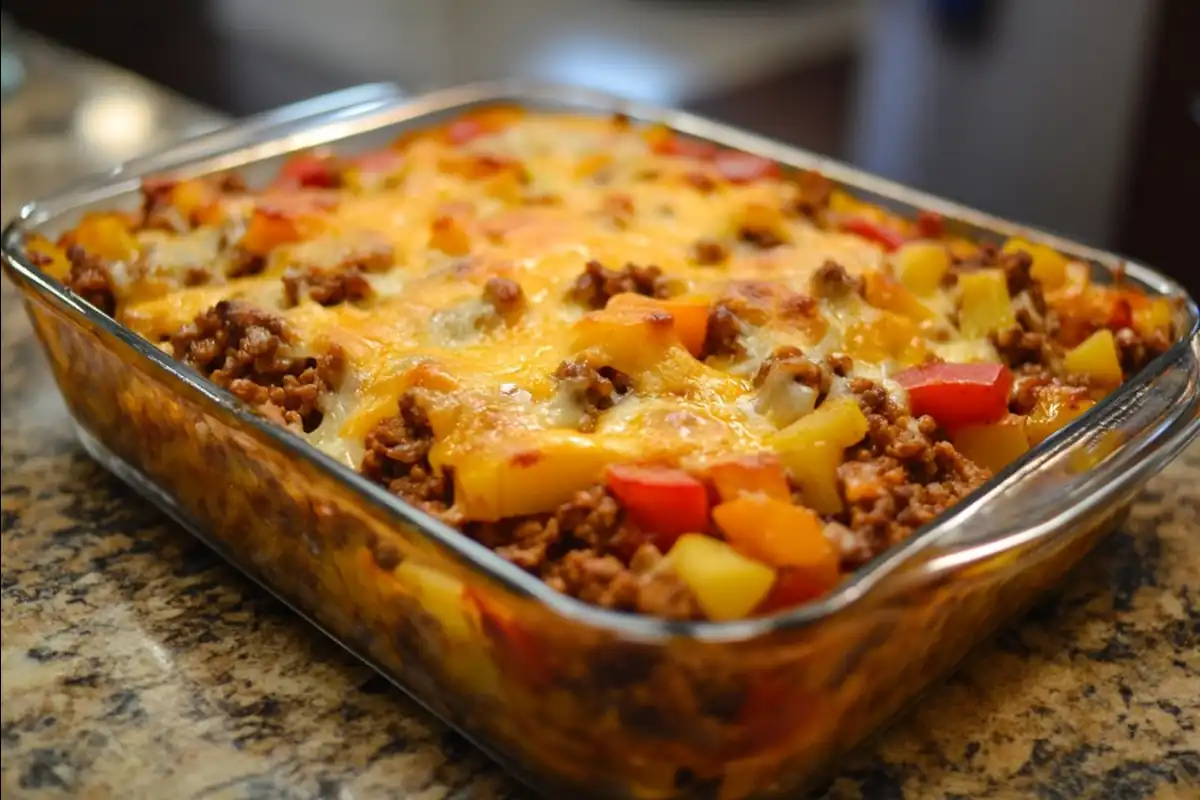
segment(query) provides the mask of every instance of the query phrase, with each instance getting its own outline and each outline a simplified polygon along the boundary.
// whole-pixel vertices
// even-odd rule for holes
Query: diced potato
[[[821,513],[837,513],[843,508],[837,486],[837,468],[842,462],[845,449],[861,441],[869,429],[868,421],[856,402],[850,398],[840,398],[827,401],[815,411],[776,433],[770,441],[785,467],[801,487],[806,504]]]
[[[477,629],[470,611],[471,607],[466,601],[462,582],[435,569],[407,559],[400,563],[394,573],[397,580],[418,600],[425,611],[438,620],[447,636],[453,640],[468,641],[473,638]]]
[[[122,215],[113,213],[103,213],[87,215],[69,235],[70,244],[76,244],[88,253],[109,261],[131,261],[137,256],[138,248],[136,240],[131,233],[129,220]]]
[[[201,180],[187,180],[178,182],[171,190],[170,197],[171,203],[178,211],[183,218],[198,224],[216,224],[221,221],[222,215],[216,192],[212,184]]]
[[[277,210],[270,208],[258,208],[253,213],[241,241],[241,247],[248,252],[261,256],[266,256],[279,246],[296,242],[309,238],[318,232],[321,224],[315,216],[290,210]]]
[[[759,232],[770,235],[780,242],[787,243],[793,241],[789,223],[781,208],[775,205],[767,205],[759,203],[751,203],[734,215],[731,233],[734,237],[745,235],[746,232]]]
[[[1042,391],[1034,407],[1027,417],[1025,427],[1031,446],[1036,446],[1053,434],[1087,412],[1095,404],[1089,397],[1073,392]]]
[[[945,244],[931,241],[915,241],[904,245],[893,255],[893,264],[898,279],[907,289],[920,295],[929,294],[935,291],[951,266],[950,253]]]
[[[1067,352],[1064,358],[1064,366],[1070,373],[1086,376],[1099,384],[1115,386],[1123,381],[1123,373],[1113,332],[1107,329],[1098,330],[1076,347]]]
[[[26,241],[26,248],[30,254],[34,264],[47,274],[56,279],[61,280],[67,276],[71,268],[71,264],[64,251],[40,234],[31,234]]]
[[[1147,338],[1159,335],[1170,337],[1173,321],[1173,312],[1171,302],[1164,298],[1154,298],[1132,310],[1132,326],[1138,333]]]
[[[575,168],[575,177],[579,180],[586,180],[592,178],[603,170],[612,165],[612,157],[609,153],[603,152],[594,152],[586,155],[578,162]]]
[[[1032,243],[1019,238],[1014,238],[1007,241],[1002,248],[1001,253],[1010,253],[1023,251],[1029,254],[1032,260],[1031,275],[1047,289],[1058,289],[1067,282],[1067,271],[1068,259],[1051,247]]]
[[[864,274],[864,299],[873,306],[893,312],[917,321],[927,320],[933,316],[932,312],[923,304],[903,285],[883,272],[871,269]]]
[[[1029,442],[1025,417],[1011,415],[996,423],[963,427],[951,432],[951,439],[957,450],[971,460],[995,473],[1001,470],[1029,450]]]
[[[499,452],[492,450],[463,452],[453,463],[456,502],[469,520],[494,521],[501,518],[549,511],[569,500],[578,491],[597,483],[608,465],[628,458],[628,454],[609,443],[602,443],[590,437],[565,431],[548,431],[531,440],[527,448]]]
[[[925,340],[916,322],[908,317],[884,310],[875,320],[868,322],[857,322],[848,327],[844,335],[843,348],[846,354],[857,361],[876,363],[893,360],[907,366],[923,362],[927,354]]]
[[[1004,272],[999,269],[983,269],[975,272],[960,275],[958,280],[961,300],[959,327],[964,335],[974,338],[982,338],[991,333],[1012,327],[1016,320]]]
[[[694,533],[681,536],[668,553],[666,561],[676,574],[691,588],[707,617],[716,621],[732,620],[745,617],[757,607],[767,595],[775,579],[775,571],[766,565],[742,555],[728,544],[703,534]]]
[[[702,353],[706,336],[710,307],[707,301],[697,298],[677,298],[669,300],[656,299],[633,293],[624,293],[612,296],[605,309],[620,313],[627,311],[644,314],[659,311],[669,314],[672,318],[675,332],[681,344],[693,355],[698,356]]]
[[[574,350],[596,349],[605,354],[609,363],[616,368],[629,374],[638,372],[663,359],[669,349],[679,343],[675,317],[660,307],[633,302],[619,302],[614,306],[610,300],[609,307],[587,314],[575,324]]]

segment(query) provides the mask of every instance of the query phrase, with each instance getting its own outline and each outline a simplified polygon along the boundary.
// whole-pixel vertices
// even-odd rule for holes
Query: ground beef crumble
[[[343,366],[341,351],[333,350],[318,357],[295,356],[288,351],[291,337],[281,317],[238,301],[222,301],[201,314],[171,338],[174,357],[194,368],[273,421],[292,429],[307,432],[314,430],[322,419],[321,398],[339,383]]]
[[[858,291],[860,282],[851,276],[843,266],[832,260],[828,260],[813,274],[810,282],[812,294],[817,298],[828,299],[837,299]]]
[[[516,281],[505,277],[497,276],[488,279],[482,293],[483,298],[508,325],[516,322],[524,311],[527,304],[526,297],[520,284]]]
[[[88,253],[77,245],[72,245],[65,251],[71,267],[64,281],[65,286],[77,295],[110,316],[115,313],[116,307],[115,291],[111,272],[107,264],[99,257]]]
[[[742,357],[745,353],[745,348],[741,340],[743,331],[742,324],[732,304],[722,301],[715,303],[709,313],[703,355],[707,356]]]
[[[360,302],[370,297],[372,293],[371,285],[364,274],[356,269],[326,269],[318,267],[309,267],[305,269],[291,269],[284,274],[282,281],[284,289],[284,302],[286,307],[294,307],[304,295],[323,306],[334,306],[346,302]]]
[[[863,443],[848,450],[839,472],[847,509],[830,521],[845,527],[842,536],[830,538],[839,547],[842,565],[846,571],[858,568],[892,545],[903,540],[954,505],[991,477],[989,472],[962,456],[943,436],[936,422],[930,417],[913,418],[893,402],[882,388],[868,380],[856,379],[850,384],[868,418],[869,432]]]
[[[676,575],[661,568],[662,554],[651,544],[641,542],[637,531],[630,527],[618,503],[602,486],[582,490],[552,513],[490,523],[470,523],[465,528],[465,532],[516,565],[544,580],[549,586],[565,594],[610,609],[643,613],[670,619],[700,619],[703,615],[694,595]]]
[[[367,478],[386,487],[391,493],[447,522],[452,501],[452,484],[447,474],[433,469],[428,458],[433,442],[433,433],[426,413],[419,403],[414,392],[410,391],[400,396],[396,415],[381,421],[368,433],[365,442],[365,452],[360,471]]]
[[[667,298],[673,293],[671,283],[657,266],[641,266],[630,263],[620,270],[609,270],[596,260],[588,262],[583,273],[577,277],[569,293],[571,298],[587,308],[602,309],[613,295],[624,293],[635,293],[650,297]]]
[[[596,367],[584,360],[577,359],[562,362],[553,375],[583,411],[583,417],[579,425],[580,430],[586,432],[594,431],[600,414],[615,405],[617,401],[631,390],[632,382],[629,376],[610,366]]]

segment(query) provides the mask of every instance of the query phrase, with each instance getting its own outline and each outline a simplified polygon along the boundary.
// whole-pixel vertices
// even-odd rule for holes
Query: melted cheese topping
[[[576,447],[573,463],[662,458],[691,464],[726,455],[761,452],[783,416],[801,414],[811,399],[767,385],[761,395],[751,380],[764,358],[783,345],[797,346],[814,361],[832,353],[852,353],[854,376],[880,381],[904,401],[889,375],[932,354],[956,361],[996,360],[986,339],[965,339],[947,320],[955,304],[945,288],[922,297],[931,317],[919,325],[868,304],[857,295],[815,303],[815,311],[798,315],[787,306],[812,295],[812,275],[829,260],[853,275],[888,268],[882,248],[859,236],[819,229],[803,216],[784,214],[797,189],[785,178],[699,187],[694,176],[712,168],[694,159],[655,154],[642,132],[608,120],[530,114],[503,131],[455,147],[434,137],[416,138],[404,146],[401,176],[378,189],[339,191],[332,209],[318,205],[305,241],[274,248],[260,273],[187,287],[182,276],[190,268],[218,265],[220,243],[242,235],[254,204],[253,197],[224,199],[225,222],[176,235],[149,230],[136,234],[144,268],[136,278],[120,277],[120,320],[153,341],[161,341],[221,299],[240,298],[281,315],[295,335],[295,349],[319,353],[337,345],[346,353],[347,377],[335,396],[326,399],[323,423],[307,437],[313,445],[354,468],[362,458],[364,438],[374,424],[396,413],[399,395],[418,386],[436,435],[433,466],[464,470],[533,452]],[[656,340],[651,327],[589,331],[583,307],[568,297],[573,284],[592,259],[614,270],[629,264],[658,266],[682,296],[706,302],[747,292],[771,299],[764,317],[742,327],[743,356],[697,360],[674,339]],[[337,255],[367,241],[391,245],[393,264],[366,276],[374,293],[367,301],[324,307],[306,298],[285,308],[282,278],[291,268],[337,262]],[[552,375],[562,362],[582,357],[628,373],[634,390],[599,417],[594,433],[579,433],[580,409]],[[489,278],[508,277],[522,286],[527,309],[510,324],[498,319],[481,292]],[[783,243],[767,250],[739,240],[739,228],[765,214]],[[688,254],[699,239],[717,239],[729,249],[721,265],[699,266]],[[464,159],[519,164],[523,183],[502,168],[481,176],[461,167]],[[447,247],[437,234],[449,224],[466,247]],[[832,394],[846,393],[845,379],[836,380]]]

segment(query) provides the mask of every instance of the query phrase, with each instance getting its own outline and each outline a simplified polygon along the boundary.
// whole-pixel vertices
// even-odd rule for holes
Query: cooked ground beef
[[[1118,350],[1122,367],[1126,375],[1131,375],[1139,371],[1155,358],[1170,348],[1171,341],[1164,335],[1159,335],[1147,338],[1132,328],[1125,327],[1115,332],[1115,340]]]
[[[292,307],[298,304],[302,296],[306,295],[315,302],[323,306],[334,306],[346,302],[357,302],[367,299],[372,293],[371,285],[359,269],[326,269],[318,267],[310,267],[306,269],[289,269],[282,278],[285,306]]]
[[[718,266],[726,262],[729,256],[728,248],[718,240],[707,238],[702,238],[694,242],[689,250],[689,259],[698,266]]]
[[[930,417],[913,418],[891,401],[882,389],[869,381],[858,379],[850,387],[858,394],[869,423],[869,432],[863,443],[847,451],[846,462],[838,469],[847,509],[832,520],[846,527],[850,535],[831,538],[840,549],[843,569],[856,569],[892,545],[905,539],[970,493],[990,477],[990,473],[959,454],[950,442],[943,439],[935,421]]]
[[[843,266],[832,260],[828,260],[811,276],[811,292],[816,298],[831,299],[844,297],[851,293],[858,291],[859,282],[848,273]]]
[[[779,234],[769,226],[757,225],[743,225],[738,231],[739,240],[763,250],[776,248],[784,244],[784,240]]]
[[[396,415],[381,421],[366,435],[364,456],[360,469],[361,473],[411,504],[447,521],[447,514],[452,502],[452,483],[446,473],[435,471],[429,463],[428,455],[433,443],[433,434],[427,414],[418,402],[414,392],[410,391],[400,396]]]
[[[833,353],[828,356],[826,360],[833,374],[839,377],[847,377],[853,369],[853,359],[848,355],[840,353]]]
[[[581,431],[589,432],[594,430],[600,414],[611,407],[633,387],[630,377],[610,366],[595,367],[583,360],[563,361],[553,375],[569,393],[574,401],[582,407],[584,415],[579,427]]]
[[[552,513],[493,523],[473,523],[466,526],[467,533],[511,562],[537,576],[558,591],[607,608],[645,613],[673,619],[697,619],[703,616],[692,592],[672,573],[659,568],[662,556],[652,544],[641,543],[636,531],[630,528],[617,501],[601,486],[582,491]]]
[[[1054,357],[1053,342],[1044,334],[1027,330],[1019,324],[991,335],[991,340],[1004,364],[1012,368],[1028,364],[1049,365]]]
[[[281,317],[238,301],[223,301],[197,316],[191,325],[186,326],[171,339],[174,357],[191,366],[272,420],[287,427],[307,432],[315,429],[321,422],[320,398],[339,382],[343,364],[341,353],[335,350],[319,357],[294,356],[288,352],[291,337]]]
[[[708,356],[742,357],[745,353],[745,348],[741,341],[742,324],[730,303],[719,300],[712,308],[709,314],[703,354]]]
[[[90,254],[77,245],[72,245],[65,251],[71,267],[64,281],[67,288],[108,315],[115,313],[116,307],[115,289],[109,267],[100,257]]]
[[[803,170],[796,175],[795,182],[797,190],[797,195],[793,203],[793,209],[795,213],[811,218],[817,218],[823,214],[828,207],[832,193],[832,185],[828,179],[818,172],[810,170]]]
[[[483,290],[483,299],[491,305],[499,316],[511,325],[518,320],[526,307],[526,299],[521,286],[518,282],[509,278],[496,276],[488,279]]]
[[[263,256],[249,252],[240,248],[233,248],[230,260],[226,269],[226,277],[230,279],[260,274],[265,268],[266,260]]]
[[[828,365],[807,359],[799,348],[792,346],[784,346],[777,349],[762,362],[753,379],[755,387],[761,387],[771,374],[781,370],[788,374],[795,382],[803,384],[817,391],[822,398],[829,390],[832,382],[832,371]]]
[[[570,292],[571,298],[585,307],[596,309],[603,308],[614,294],[635,293],[651,297],[666,298],[672,293],[669,280],[664,277],[660,268],[656,266],[643,266],[628,264],[620,271],[608,270],[599,261],[588,261],[584,271],[575,281]]]

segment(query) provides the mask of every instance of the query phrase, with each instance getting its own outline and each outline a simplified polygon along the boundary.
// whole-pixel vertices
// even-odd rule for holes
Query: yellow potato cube
[[[629,454],[611,442],[602,443],[585,435],[555,429],[531,438],[527,446],[499,451],[488,449],[482,451],[464,450],[453,457],[456,502],[469,520],[493,521],[506,517],[551,511],[569,500],[575,493],[597,483],[608,465],[628,458]]]
[[[909,290],[919,295],[929,294],[935,291],[951,265],[950,253],[947,247],[942,243],[930,241],[916,241],[903,245],[893,256],[893,265],[898,280]]]
[[[472,607],[465,601],[463,582],[431,567],[422,565],[409,559],[400,563],[394,572],[395,578],[418,600],[425,611],[438,620],[447,636],[453,640],[468,641],[474,636],[476,625],[470,611]]]
[[[955,430],[950,437],[957,450],[971,460],[995,473],[1000,471],[1029,450],[1029,443],[1025,418],[1013,415],[996,423],[970,426]]]
[[[775,580],[775,571],[766,565],[745,556],[726,543],[703,534],[693,533],[679,537],[667,555],[666,561],[680,579],[691,588],[707,617],[716,621],[739,619],[751,613],[768,594]]]
[[[624,372],[631,374],[641,371],[661,360],[671,347],[679,343],[674,316],[664,309],[649,304],[621,303],[586,315],[575,324],[574,350],[596,349],[605,355],[607,363]]]
[[[1076,393],[1043,391],[1032,410],[1027,417],[1025,428],[1031,446],[1036,446],[1053,434],[1087,412],[1095,404],[1092,400]]]
[[[960,301],[959,327],[964,335],[974,338],[982,338],[993,332],[1004,330],[1014,325],[1016,320],[1004,272],[999,269],[983,269],[959,275]]]
[[[1066,353],[1063,366],[1071,373],[1086,376],[1100,384],[1114,386],[1121,383],[1123,376],[1119,355],[1113,333],[1107,329],[1097,331],[1076,347]]]
[[[1001,253],[1010,253],[1023,251],[1029,254],[1032,260],[1031,275],[1047,289],[1056,289],[1066,283],[1068,259],[1051,247],[1032,243],[1019,238],[1014,238],[1007,241],[1002,248]]]
[[[836,513],[843,508],[837,485],[837,468],[842,462],[845,449],[861,441],[868,431],[869,423],[855,400],[848,398],[838,398],[827,401],[811,414],[803,417],[772,436],[770,442],[794,480],[801,486],[806,504],[821,513]]]
[[[1143,306],[1133,309],[1132,314],[1132,326],[1141,335],[1149,338],[1158,335],[1165,335],[1170,338],[1173,321],[1173,312],[1171,302],[1164,298],[1155,298],[1150,300]]]

